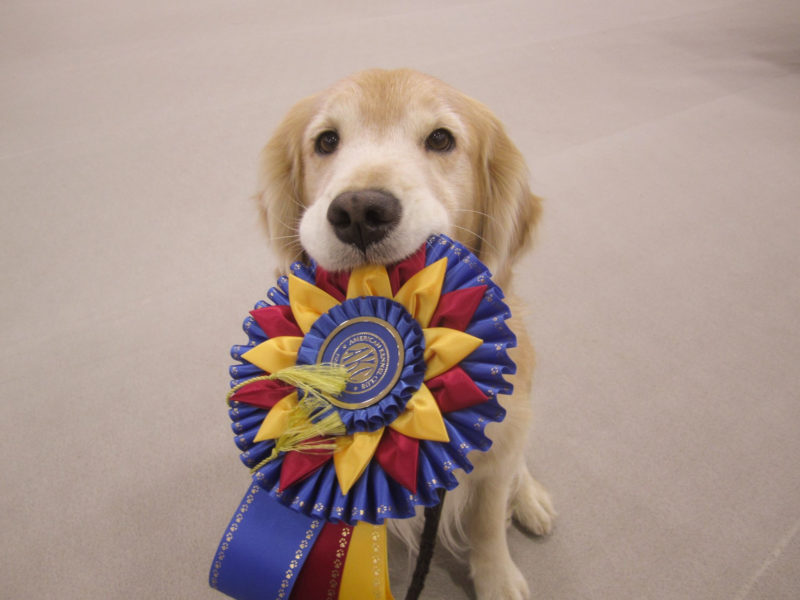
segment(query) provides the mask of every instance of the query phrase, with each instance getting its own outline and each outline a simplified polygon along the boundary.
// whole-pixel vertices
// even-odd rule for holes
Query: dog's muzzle
[[[391,194],[378,189],[366,189],[368,190],[350,191],[338,195],[328,207],[327,218],[337,238],[344,243],[353,245],[365,253],[368,246],[384,239],[400,221],[402,210],[399,200]]]

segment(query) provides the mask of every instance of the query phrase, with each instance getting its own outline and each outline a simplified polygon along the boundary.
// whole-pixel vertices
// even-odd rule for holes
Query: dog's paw
[[[556,515],[550,495],[545,488],[528,473],[526,468],[525,473],[512,503],[512,511],[513,517],[522,528],[536,535],[546,535],[551,532]]]
[[[496,564],[487,565],[486,568],[477,568],[473,565],[473,578],[477,600],[527,600],[530,596],[529,588],[527,582],[515,564],[509,561],[504,567]]]

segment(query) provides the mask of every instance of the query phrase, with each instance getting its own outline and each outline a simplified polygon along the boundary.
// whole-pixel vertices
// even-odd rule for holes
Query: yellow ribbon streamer
[[[434,397],[428,388],[423,383],[408,402],[406,406],[406,410],[389,425],[392,429],[410,437],[441,442],[449,442],[449,436],[439,408]]]
[[[394,299],[403,305],[418,322],[422,328],[428,327],[438,304],[447,265],[447,259],[443,258],[414,274],[398,291]]]
[[[355,432],[351,438],[346,438],[340,441],[340,448],[334,453],[333,460],[338,481],[343,494],[347,494],[352,486],[363,473],[375,452],[383,433],[383,427],[379,430],[372,432]]]
[[[360,520],[353,529],[352,536],[345,561],[338,598],[345,600],[360,600],[364,599],[383,600],[393,600],[389,581],[386,525],[373,525]]]
[[[335,298],[319,288],[293,275],[289,275],[289,292],[290,306],[296,321],[303,333],[307,333],[318,318],[339,303]]]
[[[272,374],[295,365],[297,358],[297,353],[304,338],[291,336],[281,336],[269,339],[243,354],[242,357],[249,362],[255,365],[268,373]]]
[[[428,328],[423,330],[426,346],[424,352],[424,359],[426,364],[425,381],[445,372],[460,362],[482,344],[482,340],[476,337],[454,329],[437,327],[438,328]]]
[[[390,298],[392,297],[391,284],[385,267],[381,265],[364,265],[352,271],[349,279],[347,291],[347,299],[350,299],[362,296],[380,296]]]

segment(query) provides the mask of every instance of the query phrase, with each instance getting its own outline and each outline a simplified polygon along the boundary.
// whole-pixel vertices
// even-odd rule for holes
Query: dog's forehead
[[[413,72],[381,71],[369,71],[340,82],[321,95],[322,100],[317,121],[326,122],[326,126],[344,126],[351,123],[380,132],[399,126],[407,126],[416,121],[421,124],[443,118],[452,113],[452,91],[442,83],[432,78]]]

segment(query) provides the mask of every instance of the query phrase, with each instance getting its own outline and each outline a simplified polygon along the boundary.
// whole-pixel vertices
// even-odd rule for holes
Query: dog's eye
[[[455,146],[455,140],[453,134],[448,130],[444,128],[440,128],[433,131],[427,138],[425,142],[425,146],[427,150],[438,152],[450,152]]]
[[[339,143],[339,137],[337,132],[329,130],[323,132],[316,138],[315,145],[315,150],[318,154],[325,155],[333,153],[336,149]]]

